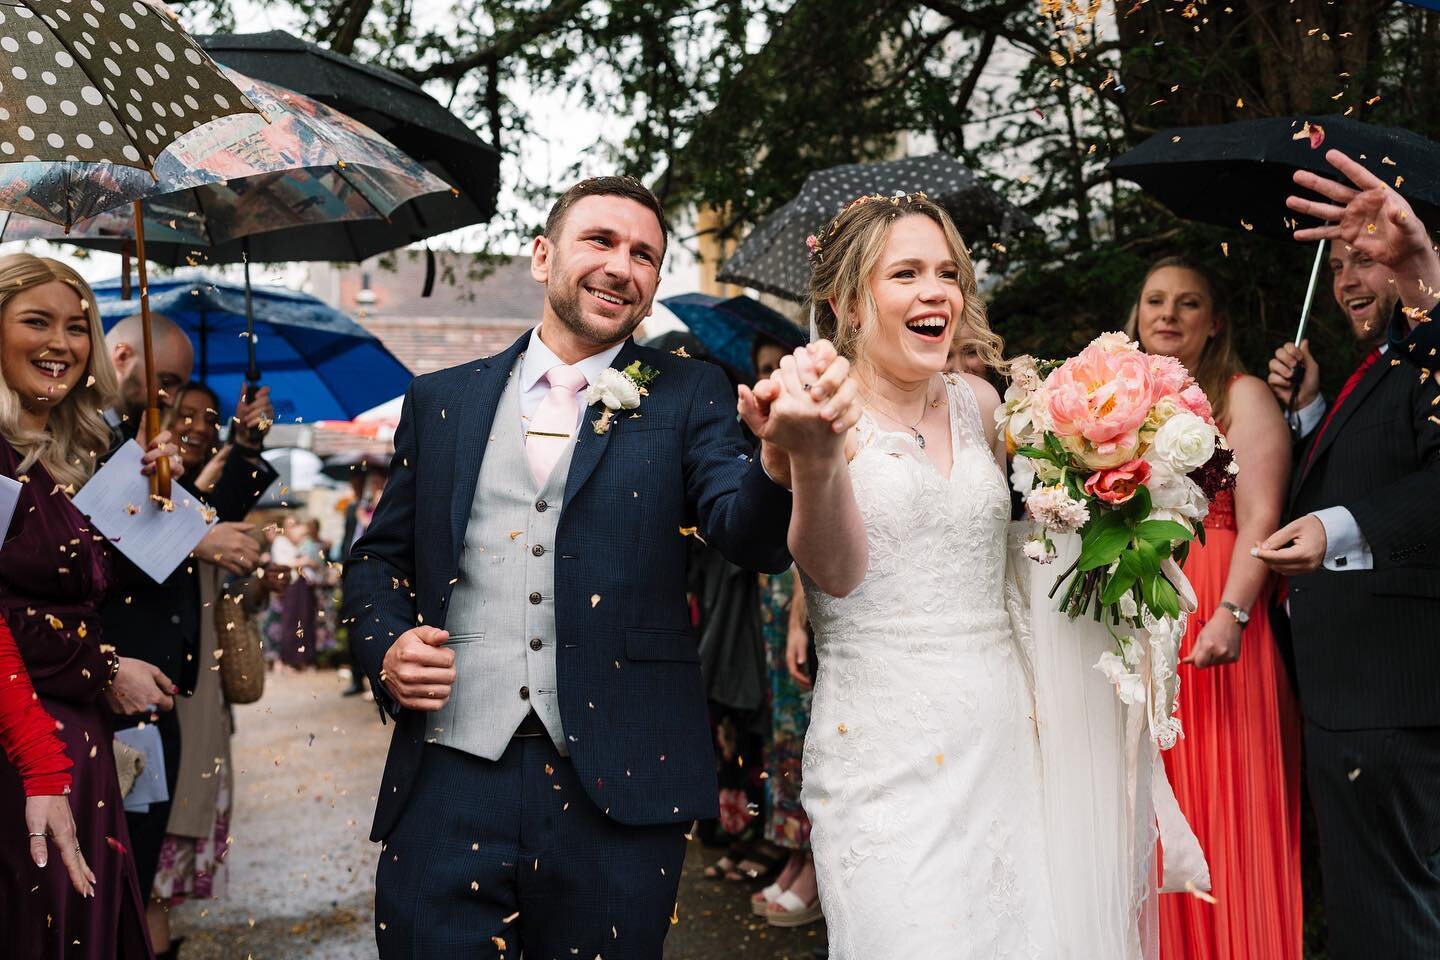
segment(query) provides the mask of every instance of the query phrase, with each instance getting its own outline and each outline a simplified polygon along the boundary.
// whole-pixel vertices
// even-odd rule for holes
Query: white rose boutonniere
[[[638,409],[642,398],[648,394],[647,385],[658,376],[658,372],[636,360],[623,370],[607,368],[585,394],[584,401],[587,407],[600,402],[605,408],[604,412],[592,422],[596,435],[604,435],[610,428],[612,419],[618,411]]]

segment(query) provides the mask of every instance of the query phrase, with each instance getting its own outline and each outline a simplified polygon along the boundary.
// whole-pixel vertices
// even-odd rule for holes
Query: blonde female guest
[[[151,664],[118,655],[103,646],[98,608],[110,581],[107,543],[70,502],[69,495],[90,479],[98,457],[109,447],[110,433],[100,413],[117,394],[116,376],[107,356],[94,297],[83,279],[59,262],[15,253],[0,258],[0,471],[22,483],[20,498],[0,552],[0,613],[13,633],[26,670],[72,761],[70,805],[76,813],[77,845],[94,872],[94,896],[84,897],[60,870],[41,868],[32,858],[31,841],[18,830],[27,800],[18,770],[9,762],[0,762],[0,823],[12,827],[0,831],[0,930],[5,932],[6,956],[24,960],[108,960],[152,957],[111,744],[111,713],[130,714],[172,706],[173,683]],[[175,456],[167,433],[155,437],[141,460],[148,473],[161,456]]]
[[[814,242],[810,294],[821,335],[832,339],[865,403],[858,426],[829,444],[823,469],[796,473],[789,543],[802,576],[817,643],[818,669],[803,762],[803,803],[812,825],[811,841],[832,957],[843,960],[874,957],[1051,958],[1057,956],[1042,816],[1041,766],[1032,695],[1005,603],[1006,543],[1010,504],[993,422],[998,393],[979,376],[943,373],[958,325],[967,323],[988,363],[999,365],[1000,343],[987,326],[968,254],[948,215],[921,194],[857,199]],[[838,399],[814,398],[813,354],[801,349],[767,383],[741,392],[741,411],[756,434],[788,450],[791,439],[769,433],[765,411]]]
[[[1297,705],[1270,628],[1268,613],[1272,581],[1265,566],[1248,551],[1279,525],[1290,464],[1290,437],[1280,412],[1265,383],[1245,373],[1231,345],[1231,331],[1218,284],[1205,268],[1179,257],[1153,263],[1142,283],[1127,331],[1148,352],[1176,357],[1189,369],[1207,394],[1240,468],[1234,493],[1224,492],[1211,504],[1203,544],[1193,543],[1183,568],[1199,601],[1183,639],[1179,712],[1186,739],[1162,755],[1180,807],[1198,837],[1210,863],[1215,905],[1184,894],[1160,898],[1161,955],[1167,960],[1225,960],[1242,957],[1300,960],[1302,939],[1299,832],[1299,721]]]

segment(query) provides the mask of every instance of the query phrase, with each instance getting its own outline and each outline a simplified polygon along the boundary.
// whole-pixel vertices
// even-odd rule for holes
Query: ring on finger
[[[44,832],[37,833],[31,832],[27,834],[31,838],[44,838],[48,836],[48,833]]]
[[[812,389],[815,384],[806,383],[801,385],[801,389],[808,394]]]

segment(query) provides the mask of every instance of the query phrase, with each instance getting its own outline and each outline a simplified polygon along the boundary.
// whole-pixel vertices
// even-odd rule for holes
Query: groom
[[[650,312],[668,237],[658,200],[634,179],[603,177],[580,182],[557,200],[532,251],[532,277],[546,288],[541,323],[501,354],[417,378],[406,393],[386,494],[350,556],[344,578],[345,620],[383,712],[396,720],[371,837],[385,842],[376,878],[376,934],[381,957],[656,958],[673,918],[688,825],[717,813],[717,790],[704,694],[686,600],[686,533],[696,532],[738,565],[771,573],[786,569],[790,494],[768,478],[787,468],[784,454],[766,446],[763,467],[736,425],[736,399],[719,367],[634,345],[629,335]],[[789,428],[776,436],[819,435],[832,429],[816,404],[771,410]],[[812,396],[834,396],[848,371],[830,350]]]

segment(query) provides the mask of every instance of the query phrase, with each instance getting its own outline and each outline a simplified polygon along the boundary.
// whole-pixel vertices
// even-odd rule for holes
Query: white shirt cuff
[[[1372,552],[1352,514],[1344,507],[1337,506],[1316,511],[1312,514],[1321,522],[1327,537],[1326,555],[1323,562],[1324,568],[1331,571],[1370,570],[1374,565]]]
[[[1295,416],[1298,421],[1299,434],[1303,438],[1312,433],[1319,425],[1327,411],[1327,403],[1323,395],[1318,395],[1310,403],[1296,412]]]

